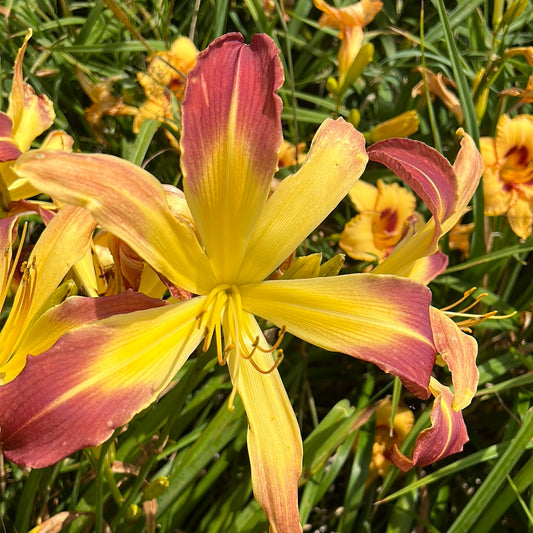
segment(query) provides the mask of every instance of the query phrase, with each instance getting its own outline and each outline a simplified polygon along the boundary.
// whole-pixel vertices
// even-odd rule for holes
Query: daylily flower
[[[14,173],[11,168],[14,161],[24,152],[30,149],[32,142],[52,125],[55,117],[52,103],[46,95],[36,95],[34,89],[23,80],[22,64],[28,42],[33,32],[28,30],[22,46],[19,50],[15,62],[13,79],[7,112],[0,112],[0,213],[7,213],[11,202],[34,196],[40,192]],[[65,133],[61,131],[53,131],[46,138],[39,149],[70,150],[72,145],[72,139]]]
[[[133,124],[133,131],[138,134],[141,124],[147,119],[153,119],[166,123],[172,128],[178,131],[178,126],[173,114],[171,95],[179,101],[182,101],[187,75],[195,65],[198,52],[193,42],[186,37],[179,37],[172,43],[171,48],[167,51],[156,53],[149,58],[147,71],[138,73],[138,80],[143,88],[147,98],[138,111]],[[169,135],[169,137],[174,144],[176,139],[172,140]]]
[[[438,250],[438,240],[454,227],[467,209],[467,205],[477,188],[483,169],[482,159],[472,139],[460,130],[462,135],[461,148],[452,167],[442,155],[424,144],[408,139],[382,141],[370,147],[368,151],[370,159],[386,165],[405,181],[422,199],[433,215],[423,227],[405,237],[382,263],[373,269],[372,273],[389,274],[393,273],[427,284],[447,267],[447,257]],[[475,362],[477,355],[477,343],[473,337],[464,333],[446,313],[432,307],[430,311],[434,343],[441,358],[451,371],[454,388],[454,392],[432,377],[430,383],[430,389],[435,398],[431,416],[432,426],[422,431],[416,442],[412,459],[406,457],[395,446],[392,459],[399,468],[406,470],[415,465],[425,466],[451,454],[461,451],[468,437],[461,410],[470,404],[477,388],[478,372]]]
[[[386,184],[381,180],[377,180],[377,187],[362,181],[356,182],[350,192],[349,196],[359,213],[346,224],[339,241],[340,247],[351,257],[359,260],[372,262],[376,261],[381,262],[393,249],[405,235],[409,227],[410,223],[414,225],[419,216],[415,212],[416,198],[410,191],[396,183]]]
[[[9,315],[0,333],[0,384],[8,383],[18,375],[26,363],[27,353],[38,353],[51,347],[58,337],[57,330],[42,330],[36,327],[36,320],[46,307],[52,305],[49,299],[74,263],[82,257],[88,247],[96,223],[91,215],[83,209],[66,205],[50,222],[35,245],[28,259],[22,266],[22,278],[19,283]],[[0,255],[0,309],[3,307],[11,281],[14,276],[23,242],[19,246],[19,252],[13,256],[13,245],[17,231],[18,217],[0,219],[0,248],[5,252]]]
[[[106,142],[105,138],[102,131],[102,117],[106,115],[112,116],[123,115],[135,116],[138,112],[137,108],[125,104],[123,97],[115,96],[112,92],[113,84],[122,78],[119,76],[114,76],[97,83],[92,82],[87,75],[78,69],[76,72],[77,79],[86,95],[90,98],[92,105],[85,109],[85,117],[97,140],[102,143]]]
[[[432,97],[438,97],[442,102],[455,117],[459,125],[463,123],[464,117],[460,101],[454,93],[447,88],[447,85],[455,86],[453,81],[447,78],[441,73],[436,74],[427,68],[417,67],[418,70],[427,83],[429,92]],[[425,94],[424,83],[423,79],[412,88],[411,97],[422,96]]]
[[[506,95],[514,97],[521,97],[520,103],[533,103],[533,75],[531,75],[528,80],[524,89],[517,87],[512,88],[504,90],[499,93],[502,95]]]
[[[402,405],[398,405],[391,428],[392,406],[391,398],[386,398],[380,402],[375,413],[375,435],[367,482],[368,484],[378,477],[385,477],[392,464],[390,459],[394,445],[399,446],[405,439],[413,427],[414,423],[414,415],[410,409]]]
[[[78,449],[99,444],[158,397],[197,346],[207,349],[214,339],[219,364],[228,366],[233,386],[229,407],[240,397],[249,419],[248,446],[254,495],[265,510],[273,531],[292,533],[300,530],[297,496],[302,457],[302,442],[295,415],[277,369],[280,359],[279,342],[269,346],[254,316],[262,317],[281,329],[321,347],[370,361],[397,375],[416,396],[429,397],[428,383],[435,356],[429,321],[429,289],[407,279],[369,274],[272,280],[266,279],[346,195],[367,165],[364,137],[342,119],[325,121],[316,133],[307,158],[297,173],[283,180],[273,194],[269,194],[282,140],[280,99],[276,93],[284,78],[278,50],[268,35],[256,35],[248,46],[240,34],[228,34],[216,40],[201,55],[189,76],[182,111],[181,160],[186,201],[192,219],[184,211],[171,213],[161,184],[147,172],[130,163],[111,156],[41,152],[25,154],[17,164],[17,171],[56,199],[86,207],[103,227],[125,242],[170,283],[195,295],[190,299],[156,308],[106,318],[70,330],[46,353],[30,359],[20,377],[0,392],[0,425],[4,453],[11,461],[36,466],[51,464]],[[23,410],[8,399],[15,396],[25,398]]]
[[[531,234],[533,227],[533,115],[521,115],[511,118],[503,114],[498,121],[495,138],[486,137],[480,138],[480,147],[485,167],[483,178],[485,205],[485,213],[490,216],[494,216],[506,214],[512,231],[521,238],[526,239]]]
[[[360,51],[364,39],[363,28],[373,21],[378,12],[382,9],[383,5],[380,0],[362,0],[352,5],[338,9],[331,6],[323,0],[313,0],[315,7],[324,13],[319,20],[320,27],[328,26],[340,30],[339,35],[341,42],[338,54],[339,85],[342,86],[345,78],[352,64]]]

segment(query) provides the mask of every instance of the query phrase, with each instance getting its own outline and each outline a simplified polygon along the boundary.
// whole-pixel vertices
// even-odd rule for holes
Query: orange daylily
[[[528,238],[533,228],[533,115],[519,115],[513,118],[503,114],[498,121],[495,138],[484,137],[480,138],[480,147],[485,167],[483,178],[485,205],[485,213],[490,216],[502,215],[506,214],[510,225],[515,234],[524,239]]]
[[[181,159],[186,207],[171,209],[161,184],[145,170],[112,156],[56,153],[28,153],[17,163],[17,172],[55,198],[88,208],[101,225],[128,245],[172,285],[192,293],[191,299],[139,311],[110,316],[71,328],[49,351],[29,360],[21,376],[0,390],[0,402],[9,407],[0,411],[0,437],[5,455],[16,462],[37,466],[49,464],[78,449],[100,443],[158,397],[197,346],[207,349],[213,340],[220,365],[227,364],[233,385],[230,407],[238,394],[244,405],[249,422],[248,445],[254,495],[265,510],[273,531],[293,533],[301,530],[298,515],[298,479],[301,471],[302,443],[297,421],[277,369],[281,356],[278,343],[270,347],[254,316],[262,317],[281,329],[321,347],[367,360],[399,376],[409,389],[423,399],[429,396],[430,371],[436,358],[429,323],[429,290],[420,284],[389,275],[357,274],[324,277],[267,279],[346,195],[367,165],[364,137],[343,120],[326,120],[316,133],[306,159],[298,172],[283,180],[271,195],[270,188],[282,140],[280,99],[276,93],[284,78],[276,44],[267,35],[256,35],[248,46],[240,34],[228,34],[216,40],[203,52],[189,75],[182,111]],[[8,399],[25,396],[24,406]],[[62,311],[59,325],[69,315]]]
[[[392,465],[390,457],[394,446],[399,446],[405,439],[414,426],[414,415],[410,409],[401,405],[397,406],[391,428],[392,408],[392,403],[390,398],[386,398],[379,403],[375,413],[375,435],[368,475],[367,484],[372,482],[377,476],[384,477]]]
[[[371,22],[383,7],[381,0],[362,0],[352,5],[341,8],[336,8],[331,6],[323,0],[313,0],[315,7],[324,13],[319,20],[319,25],[322,27],[326,26],[339,29],[339,38],[341,42],[338,54],[339,84],[341,87],[352,64],[356,58],[361,48],[364,36],[363,32],[363,28]]]

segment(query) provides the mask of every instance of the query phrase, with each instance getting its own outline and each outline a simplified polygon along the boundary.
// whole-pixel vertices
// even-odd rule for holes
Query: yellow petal
[[[435,358],[429,315],[430,292],[426,287],[402,278],[369,274],[355,274],[335,277],[303,279],[275,280],[241,286],[240,291],[244,309],[266,319],[305,340],[327,350],[338,351],[374,363],[387,372],[393,373],[401,378],[409,389],[422,397],[429,397],[428,384]]]
[[[321,126],[316,134],[305,162],[297,173],[283,180],[269,199],[250,239],[244,263],[238,278],[239,283],[243,283],[263,279],[279,266],[296,248],[326,217],[349,191],[364,170],[367,160],[364,137],[349,124],[341,119],[334,121],[328,119]]]
[[[98,155],[72,154],[56,151],[34,151],[24,154],[18,159],[14,168],[18,174],[40,190],[61,201],[86,207],[103,226],[125,242],[156,270],[176,285],[197,294],[209,291],[213,284],[210,264],[189,224],[174,217],[168,207],[164,190],[156,178],[136,165],[112,156]],[[75,187],[71,179],[76,176]]]
[[[250,458],[254,495],[267,514],[272,532],[285,533],[295,533],[301,530],[298,513],[298,480],[301,472],[302,460],[302,443],[298,424],[277,368],[268,373],[260,373],[248,361],[234,353],[227,359],[232,380],[244,405],[249,422],[248,439],[248,449]],[[246,327],[254,337],[259,338],[259,346],[267,351],[271,348],[266,341],[254,317],[245,313],[243,319]],[[271,369],[274,364],[272,354],[256,350],[253,355],[255,363],[262,369]]]

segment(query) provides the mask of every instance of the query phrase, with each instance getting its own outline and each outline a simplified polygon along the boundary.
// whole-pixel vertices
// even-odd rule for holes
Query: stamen
[[[254,346],[251,354],[247,359],[258,372],[262,374],[269,374],[275,370],[280,364],[284,357],[283,350],[278,350],[275,361],[271,368],[265,370],[260,368],[254,360],[252,356],[253,352],[257,346]]]
[[[283,358],[283,351],[279,349],[286,331],[285,327],[280,328],[276,342],[272,347],[266,348],[260,346],[260,337],[252,334],[242,306],[242,301],[238,288],[227,284],[223,284],[213,289],[207,297],[204,305],[196,318],[198,322],[197,328],[204,326],[204,335],[203,350],[208,351],[214,336],[216,338],[218,363],[222,366],[226,364],[232,352],[236,355],[236,361],[240,358],[250,362],[257,371],[263,374],[268,374],[278,367]],[[267,369],[261,368],[254,358],[259,352],[267,354],[276,352],[275,360],[272,366]],[[232,406],[235,390],[230,398],[230,406]]]
[[[462,298],[461,298],[454,303],[441,309],[441,311],[447,311],[455,307],[459,304],[461,303],[469,297],[477,288],[478,287],[472,287],[472,288],[465,292]]]
[[[512,317],[516,314],[516,311],[506,315],[498,315],[496,310],[481,314],[472,314],[467,312],[481,302],[489,293],[482,293],[475,297],[474,301],[469,305],[459,311],[451,311],[451,309],[455,307],[471,295],[477,289],[474,287],[464,293],[463,297],[453,304],[441,309],[447,316],[452,317],[464,318],[466,320],[458,321],[457,324],[460,329],[471,334],[471,327],[490,319],[495,320],[501,320]]]

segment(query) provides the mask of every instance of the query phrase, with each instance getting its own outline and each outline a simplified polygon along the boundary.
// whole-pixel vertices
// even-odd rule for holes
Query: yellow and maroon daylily
[[[531,233],[533,229],[533,115],[523,115],[512,118],[504,114],[499,118],[495,137],[481,137],[480,142],[480,147],[485,166],[483,178],[485,203],[485,211],[489,216],[493,216],[506,214],[513,232],[521,238],[526,239]]]
[[[52,295],[74,263],[81,258],[89,246],[91,236],[96,223],[92,217],[85,209],[66,205],[50,222],[35,245],[28,259],[21,267],[22,276],[15,294],[11,310],[0,333],[0,384],[8,383],[18,375],[26,363],[27,353],[38,353],[49,348],[58,339],[57,331],[35,327],[37,317],[43,312]],[[18,217],[0,218],[0,247],[3,252],[0,256],[0,309],[3,307],[10,285],[15,273],[22,248],[22,237],[17,254],[13,255],[13,245],[17,231]]]
[[[472,139],[460,129],[462,137],[461,146],[453,166],[437,151],[421,143],[408,139],[387,140],[376,143],[368,149],[369,158],[387,166],[405,181],[422,199],[433,215],[420,229],[405,236],[388,257],[371,272],[382,274],[396,274],[427,284],[447,267],[447,257],[438,250],[438,240],[456,225],[467,209],[467,205],[477,188],[483,169],[481,156]],[[422,431],[418,437],[411,460],[405,456],[396,448],[392,457],[397,467],[407,470],[415,464],[424,466],[461,450],[468,437],[461,410],[470,404],[477,388],[478,372],[475,361],[477,356],[477,343],[473,337],[464,333],[454,321],[443,312],[432,307],[430,313],[435,347],[452,374],[454,392],[433,377],[430,381],[430,389],[435,398],[431,418],[432,426]]]
[[[34,89],[28,84],[24,82],[22,66],[24,56],[32,31],[28,30],[22,46],[19,50],[15,62],[13,79],[7,112],[0,112],[0,212],[8,213],[9,203],[36,195],[40,192],[23,180],[12,171],[12,163],[24,152],[29,150],[33,141],[53,124],[55,116],[52,103],[46,95],[36,95]],[[72,139],[65,133],[61,131],[52,131],[43,142],[39,149],[70,150],[72,145]]]
[[[40,152],[24,154],[16,166],[18,173],[56,199],[86,207],[103,227],[120,238],[171,284],[194,295],[190,299],[158,308],[111,316],[69,330],[48,352],[32,358],[16,381],[0,390],[0,404],[9,406],[12,395],[25,396],[24,408],[8,407],[0,411],[1,438],[5,455],[17,463],[39,466],[53,463],[81,447],[97,445],[158,397],[197,346],[207,349],[214,338],[219,364],[227,364],[233,385],[230,407],[237,393],[243,402],[249,422],[248,443],[254,495],[266,512],[273,531],[292,533],[301,530],[298,517],[298,489],[303,445],[295,416],[277,369],[281,354],[267,343],[254,315],[264,318],[279,328],[323,348],[370,361],[399,376],[412,393],[427,399],[430,374],[435,358],[429,320],[430,290],[418,283],[388,275],[359,274],[301,279],[266,279],[347,194],[367,163],[364,137],[343,120],[326,120],[316,133],[305,162],[297,173],[283,180],[271,195],[270,186],[282,141],[281,100],[276,93],[284,78],[278,50],[268,35],[256,35],[249,46],[239,34],[228,34],[216,40],[202,53],[189,77],[184,101],[181,146],[186,206],[170,210],[161,183],[141,168],[112,156]]]

